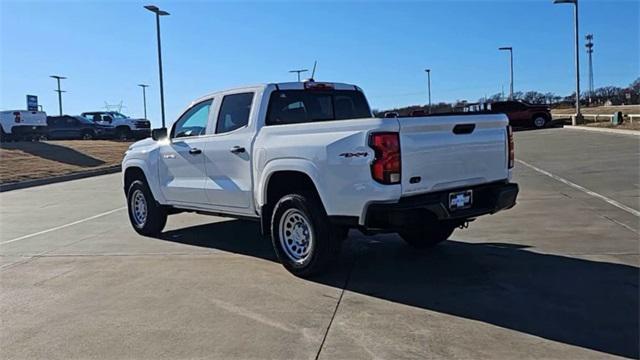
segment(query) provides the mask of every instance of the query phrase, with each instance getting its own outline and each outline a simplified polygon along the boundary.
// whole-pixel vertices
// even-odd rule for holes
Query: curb
[[[98,169],[83,171],[62,175],[38,179],[34,179],[2,184],[0,184],[0,192],[3,192],[33,187],[74,180],[120,172],[122,167],[119,165],[115,165]]]
[[[640,131],[636,130],[625,130],[617,129],[599,128],[583,126],[577,126],[565,125],[563,129],[568,129],[577,130],[597,132],[617,134],[632,136],[640,136]]]

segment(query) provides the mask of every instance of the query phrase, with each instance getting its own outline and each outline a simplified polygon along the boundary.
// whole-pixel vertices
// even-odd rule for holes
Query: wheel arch
[[[272,166],[270,170],[263,172],[262,181],[258,182],[261,185],[257,194],[257,206],[260,210],[261,220],[262,224],[261,228],[264,234],[268,233],[268,228],[272,211],[275,204],[282,196],[292,193],[309,192],[316,196],[323,207],[323,211],[327,211],[326,210],[322,188],[317,182],[317,172],[312,164],[308,164],[298,163],[296,167],[290,163],[285,166]]]
[[[136,180],[142,180],[146,182],[155,200],[161,204],[166,203],[159,188],[157,181],[154,181],[155,177],[151,175],[150,171],[144,161],[135,159],[129,160],[123,164],[122,174],[123,187],[125,195],[131,183]]]

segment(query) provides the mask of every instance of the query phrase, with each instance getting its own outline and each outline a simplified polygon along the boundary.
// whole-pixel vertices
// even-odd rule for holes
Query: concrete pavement
[[[412,358],[569,358],[638,357],[638,276],[639,258],[638,216],[518,162],[515,179],[522,186],[519,202],[515,209],[476,220],[467,230],[456,230],[451,240],[430,251],[415,252],[394,235],[364,236],[353,230],[333,271],[320,278],[306,281],[291,276],[277,263],[269,242],[257,237],[257,223],[188,214],[172,215],[161,239],[139,237],[129,226],[119,176],[109,175],[0,194],[0,358],[243,358],[325,359]],[[516,133],[518,159],[638,211],[638,142],[636,137],[555,129]]]

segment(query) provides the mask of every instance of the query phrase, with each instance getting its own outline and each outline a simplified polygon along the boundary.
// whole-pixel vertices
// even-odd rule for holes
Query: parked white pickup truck
[[[263,234],[270,235],[277,256],[288,270],[300,277],[319,273],[334,258],[349,229],[355,227],[364,233],[397,232],[409,244],[419,248],[434,245],[447,239],[454,230],[477,217],[514,207],[519,187],[510,181],[514,158],[513,140],[507,117],[501,114],[463,115],[398,118],[374,118],[361,89],[352,84],[308,82],[271,84],[240,88],[214,93],[192,102],[170,129],[155,129],[151,138],[130,145],[123,161],[124,186],[131,223],[138,233],[149,236],[158,235],[165,225],[168,214],[184,211],[259,220]]]
[[[45,112],[39,111],[17,110],[9,110],[7,111],[0,111],[0,142],[3,142],[13,140],[28,140],[39,139],[46,134],[47,122],[47,116]]]

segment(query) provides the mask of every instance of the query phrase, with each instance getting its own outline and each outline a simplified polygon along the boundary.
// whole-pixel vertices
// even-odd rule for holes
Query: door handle
[[[241,153],[245,153],[245,151],[246,151],[244,147],[236,146],[230,149],[230,151],[235,154]]]
[[[189,151],[189,153],[193,155],[200,154],[202,153],[202,150],[197,148],[191,148]]]

